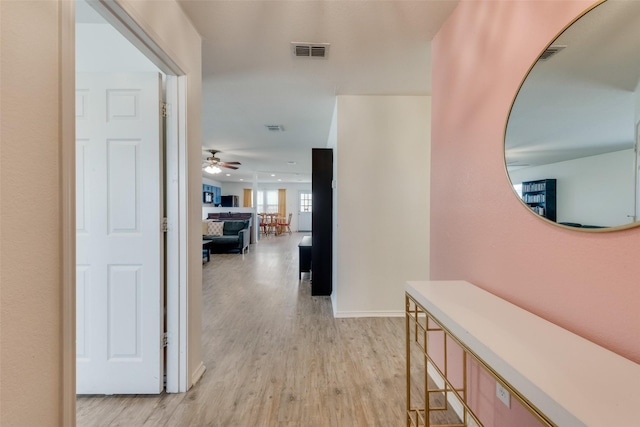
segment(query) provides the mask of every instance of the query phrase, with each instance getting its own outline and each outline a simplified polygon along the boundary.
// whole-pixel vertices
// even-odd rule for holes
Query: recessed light
[[[279,182],[283,180],[282,179],[278,179]]]
[[[290,165],[295,165],[298,163],[294,161],[287,161],[287,164]]]
[[[275,174],[271,174],[271,177],[275,177]]]
[[[243,181],[242,177],[241,179],[240,177],[240,181]]]
[[[228,177],[232,175],[230,173],[226,173],[227,178]]]

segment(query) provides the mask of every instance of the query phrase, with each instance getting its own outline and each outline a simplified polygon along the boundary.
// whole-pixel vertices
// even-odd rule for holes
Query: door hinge
[[[168,232],[168,219],[165,217],[163,217],[161,223],[161,231],[165,233]]]
[[[166,103],[162,102],[161,105],[161,114],[163,118],[166,118],[171,116],[171,104]]]
[[[162,336],[162,346],[163,348],[168,346],[168,333],[166,332],[164,332]]]

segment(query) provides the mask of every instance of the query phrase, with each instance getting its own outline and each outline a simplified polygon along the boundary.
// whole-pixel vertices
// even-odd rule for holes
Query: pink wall
[[[510,397],[510,405],[508,409],[496,396],[496,383],[495,379],[472,359],[468,360],[468,377],[469,405],[472,411],[485,426],[498,427],[540,427],[542,424],[528,409],[513,396]]]
[[[591,5],[593,1],[462,1],[436,38],[433,45],[433,84],[431,222],[431,279],[464,279],[636,362],[640,362],[640,317],[638,310],[640,299],[640,228],[608,233],[584,233],[566,230],[544,222],[526,210],[512,193],[503,162],[503,138],[506,121],[515,94],[528,69],[548,43],[571,21]]]

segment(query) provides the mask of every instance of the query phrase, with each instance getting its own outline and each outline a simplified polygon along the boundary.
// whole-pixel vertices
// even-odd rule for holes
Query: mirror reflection
[[[516,192],[533,212],[554,222],[579,229],[605,230],[620,226],[637,225],[640,219],[637,141],[640,125],[640,2],[609,0],[596,7],[579,19],[558,37],[540,57],[525,80],[514,102],[505,133],[505,158],[508,174]]]

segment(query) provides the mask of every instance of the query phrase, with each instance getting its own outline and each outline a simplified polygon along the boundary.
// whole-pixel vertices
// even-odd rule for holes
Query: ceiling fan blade
[[[241,165],[241,163],[236,161],[232,162],[224,162],[219,159],[215,154],[222,152],[214,149],[208,149],[203,151],[203,153],[210,153],[210,156],[207,156],[206,159],[207,164],[211,166],[216,166],[223,167],[231,169],[238,169],[238,167],[231,165]]]

